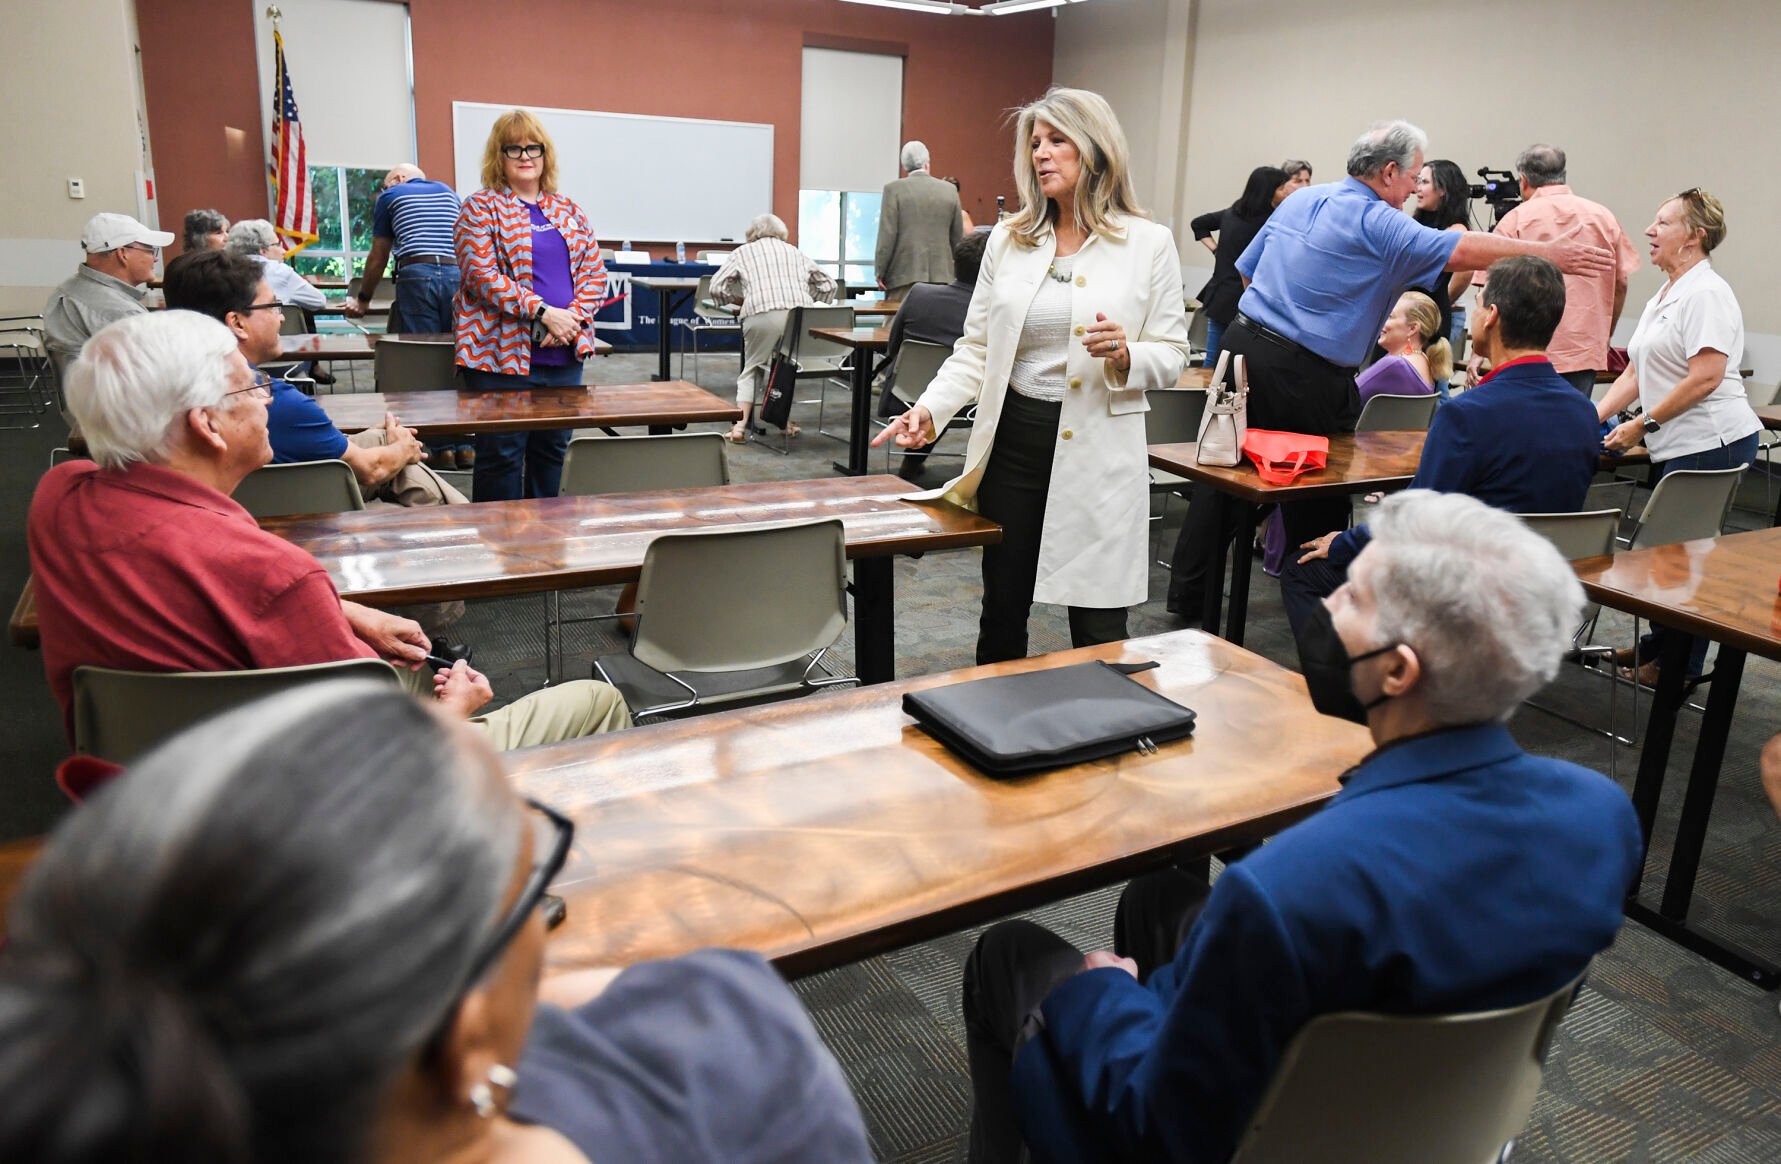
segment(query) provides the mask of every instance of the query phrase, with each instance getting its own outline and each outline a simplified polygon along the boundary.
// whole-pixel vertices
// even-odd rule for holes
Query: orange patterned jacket
[[[532,291],[531,224],[526,204],[510,192],[483,189],[465,199],[453,235],[462,280],[456,298],[456,364],[470,370],[523,375],[530,371],[531,322],[544,301]],[[567,244],[575,292],[573,310],[589,321],[604,302],[607,280],[598,242],[581,210],[569,197],[558,193],[544,193],[538,204]],[[584,328],[577,342],[576,356],[584,360],[595,354],[592,328]]]

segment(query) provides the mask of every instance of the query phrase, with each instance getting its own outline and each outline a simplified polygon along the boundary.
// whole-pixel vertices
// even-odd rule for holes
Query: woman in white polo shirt
[[[1629,345],[1629,365],[1598,405],[1598,416],[1605,421],[1639,399],[1643,414],[1613,428],[1603,442],[1608,449],[1621,452],[1644,441],[1659,476],[1680,469],[1722,469],[1746,465],[1754,459],[1761,423],[1749,404],[1739,371],[1745,341],[1741,311],[1732,289],[1713,268],[1708,256],[1726,236],[1725,211],[1714,196],[1697,186],[1664,202],[1646,231],[1653,263],[1667,274],[1667,282],[1647,304]],[[1636,651],[1623,652],[1625,665],[1638,661],[1640,682],[1656,683],[1656,655],[1664,631],[1657,626]],[[1697,640],[1690,662],[1690,676],[1700,673],[1706,642]]]

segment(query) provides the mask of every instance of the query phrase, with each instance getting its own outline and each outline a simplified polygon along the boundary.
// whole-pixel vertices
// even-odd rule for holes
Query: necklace
[[[1055,261],[1048,268],[1046,273],[1047,277],[1061,284],[1067,284],[1070,280],[1070,272],[1066,270],[1061,271]]]

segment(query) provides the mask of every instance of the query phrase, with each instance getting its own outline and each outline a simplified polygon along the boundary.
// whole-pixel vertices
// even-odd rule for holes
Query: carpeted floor
[[[1631,922],[1594,968],[1554,1045],[1543,1092],[1513,1158],[1522,1161],[1700,1161],[1704,1164],[1770,1164],[1781,1157],[1781,1032],[1775,999]],[[880,1159],[915,1164],[961,1159],[970,1101],[957,996],[974,930],[806,979],[795,985],[856,1088]],[[1759,791],[1755,766],[1757,749],[1781,724],[1781,666],[1752,658],[1746,672],[1697,888],[1694,916],[1770,959],[1781,960],[1781,829]],[[977,554],[964,552],[897,560],[897,670],[906,676],[970,664],[979,593]],[[6,784],[0,799],[0,838],[42,831],[60,810],[47,773],[64,749],[59,724],[35,655],[9,648],[0,664],[10,699],[0,734]],[[460,627],[500,694],[510,698],[543,682],[543,601],[530,597],[473,603]],[[10,601],[27,570],[22,528],[29,490],[62,430],[53,418],[38,431],[1,433],[0,586]],[[841,444],[806,432],[783,457],[757,444],[730,450],[732,477],[741,481],[827,476]],[[1524,709],[1511,726],[1528,748],[1607,770],[1607,741],[1538,711]],[[1116,888],[1054,904],[1031,915],[1087,949],[1109,942]],[[1284,666],[1296,663],[1275,585],[1257,570],[1246,646]],[[1649,869],[1653,894],[1661,883],[1681,794],[1679,765],[1692,753],[1699,717],[1684,713]],[[1609,685],[1601,676],[1568,667],[1541,702],[1596,723],[1606,719]],[[593,655],[613,645],[601,624],[585,624],[569,630],[567,673],[584,675]],[[643,381],[654,369],[653,353],[600,359],[590,369],[597,382]],[[1132,611],[1133,635],[1178,626],[1161,608],[1166,571],[1154,568],[1151,602]],[[1031,637],[1034,654],[1069,645],[1062,610],[1037,607]],[[733,393],[734,356],[706,355],[701,383],[726,397]],[[1766,524],[1762,482],[1751,483],[1731,522],[1736,529]],[[565,615],[610,609],[610,591],[569,595]],[[1630,621],[1608,613],[1597,641],[1625,642]],[[1620,748],[1617,778],[1629,788],[1638,752]],[[852,665],[851,630],[832,654],[837,665]],[[1175,501],[1161,532],[1170,546],[1183,502]],[[1618,725],[1630,726],[1625,688],[1618,692]],[[797,414],[814,431],[814,407]]]

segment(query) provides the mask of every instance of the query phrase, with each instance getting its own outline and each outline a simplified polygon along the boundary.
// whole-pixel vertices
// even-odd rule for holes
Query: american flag
[[[290,249],[293,254],[318,240],[315,208],[311,192],[303,133],[287,67],[282,35],[275,30],[276,68],[271,160],[269,168],[275,229],[294,244]]]

